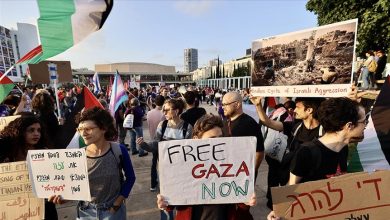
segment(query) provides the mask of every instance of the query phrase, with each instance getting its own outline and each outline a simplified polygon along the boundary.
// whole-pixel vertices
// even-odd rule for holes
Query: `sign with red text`
[[[159,142],[159,169],[160,191],[161,195],[168,201],[169,205],[213,204],[230,203],[244,203],[249,201],[254,192],[256,141],[256,137],[227,137],[225,138],[197,139],[190,139],[167,141]]]
[[[353,77],[352,67],[356,44],[357,28],[358,20],[356,19],[340,22],[295,32],[260,39],[252,42],[252,58],[254,64],[251,75],[252,83],[251,94],[256,96],[271,97],[339,97],[346,96],[350,89]]]
[[[5,163],[0,163],[0,220],[13,219],[22,219],[39,220],[44,219],[44,199],[37,198],[33,195],[26,162],[22,160],[21,162]]]
[[[387,219],[390,215],[390,195],[389,191],[390,181],[390,171],[380,171],[372,173],[363,173],[347,174],[334,178],[281,187],[272,187],[273,208],[277,215],[287,220],[290,219],[344,219],[348,220],[363,219]]]
[[[62,149],[60,150],[28,150],[27,160],[33,188],[33,192],[40,198],[47,198],[53,195],[61,195],[64,200],[80,200],[89,201],[91,200],[86,159],[85,149]]]

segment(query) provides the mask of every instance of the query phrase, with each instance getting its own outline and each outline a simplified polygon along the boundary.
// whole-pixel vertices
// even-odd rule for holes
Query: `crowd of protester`
[[[346,173],[348,150],[347,144],[363,140],[363,131],[366,124],[365,111],[357,101],[357,88],[353,87],[349,98],[304,98],[288,99],[275,107],[274,112],[281,112],[281,116],[276,120],[264,110],[264,98],[251,96],[249,88],[240,91],[227,91],[216,88],[188,86],[184,94],[179,92],[179,88],[160,87],[134,88],[127,90],[128,101],[121,104],[113,118],[108,111],[109,91],[104,89],[95,95],[105,109],[97,107],[80,112],[77,129],[86,144],[87,161],[92,201],[79,201],[77,208],[78,219],[126,219],[125,201],[131,190],[135,181],[135,176],[129,155],[143,157],[152,154],[151,177],[150,192],[158,191],[158,142],[193,138],[200,139],[218,137],[228,137],[253,136],[257,138],[255,165],[255,180],[264,156],[269,167],[268,178],[267,206],[272,210],[272,198],[269,187],[298,184],[304,182],[323,179]],[[1,146],[8,146],[0,148],[0,162],[24,161],[28,150],[56,148],[56,137],[61,134],[61,127],[74,110],[81,87],[73,85],[59,89],[56,95],[51,88],[43,89],[28,87],[22,89],[23,93],[11,94],[0,105],[0,116],[21,115],[9,124],[0,133]],[[161,210],[161,219],[247,219],[254,219],[249,210],[256,202],[255,194],[248,203],[183,206],[172,207],[167,205],[163,195],[158,194],[157,205]],[[282,161],[275,160],[264,153],[265,138],[262,132],[262,126],[281,131],[288,136],[288,145],[285,157]],[[61,204],[65,202],[59,195],[54,195],[46,201],[46,219],[58,219],[53,204]],[[367,75],[369,60],[376,60],[368,51],[369,57],[361,68],[364,89],[375,85],[370,84]],[[244,111],[243,106],[249,104],[255,107],[260,121],[256,121]],[[123,128],[123,121],[129,113],[134,115],[133,129]],[[200,107],[201,102],[214,106],[218,115],[209,115],[204,108]],[[144,140],[144,123],[146,123],[151,140]],[[272,211],[267,218],[272,219],[278,218]],[[118,167],[117,154],[124,159]],[[120,172],[111,172],[116,169],[123,170],[124,177],[120,176]],[[59,101],[59,110],[55,102],[57,97]],[[380,71],[380,59],[376,70]],[[131,141],[126,143],[127,133]]]

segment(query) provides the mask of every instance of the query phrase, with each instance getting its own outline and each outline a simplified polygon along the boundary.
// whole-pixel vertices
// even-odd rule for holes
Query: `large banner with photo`
[[[169,205],[215,204],[230,203],[243,203],[249,201],[254,192],[256,141],[256,137],[228,137],[226,138],[196,139],[165,141],[159,143],[159,175],[161,194],[168,201]]]
[[[357,30],[357,19],[346,21],[304,30],[296,32],[284,34],[256,40],[252,42],[252,57],[254,64],[251,75],[252,79],[252,88],[251,93],[256,96],[271,97],[336,97],[345,96],[348,92],[353,79],[352,71],[353,59],[355,51]]]

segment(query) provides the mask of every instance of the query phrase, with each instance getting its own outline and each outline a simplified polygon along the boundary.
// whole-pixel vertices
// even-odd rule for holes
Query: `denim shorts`
[[[110,209],[112,202],[111,204],[106,206],[104,205],[97,205],[92,203],[84,202],[79,202],[79,203],[77,207],[77,220],[126,220],[126,207],[124,202],[121,206],[115,213],[111,213],[109,209]]]

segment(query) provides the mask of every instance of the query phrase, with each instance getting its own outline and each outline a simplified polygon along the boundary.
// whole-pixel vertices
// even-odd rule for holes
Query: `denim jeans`
[[[136,152],[137,150],[136,143],[136,139],[140,137],[143,137],[143,130],[142,126],[140,127],[134,127],[134,128],[129,130],[130,136],[130,146],[132,150],[132,152]],[[144,152],[144,150],[142,148],[138,147],[139,150],[139,154],[143,154]]]
[[[375,86],[374,76],[373,76],[374,74],[369,72],[368,68],[366,67],[364,67],[362,71],[362,79],[363,83],[362,88],[365,89],[374,88]]]
[[[158,156],[158,152],[153,152],[152,164],[151,169],[151,188],[156,188],[158,183],[157,179],[158,177],[157,168]]]
[[[118,133],[119,143],[121,144],[125,144],[124,141],[125,141],[126,133],[127,133],[126,129],[123,128],[123,124],[121,123],[117,123],[117,127]]]
[[[90,205],[83,207],[77,207],[77,220],[126,220],[126,208],[124,202],[119,209],[114,213],[110,213],[109,209],[98,209],[92,205]]]

